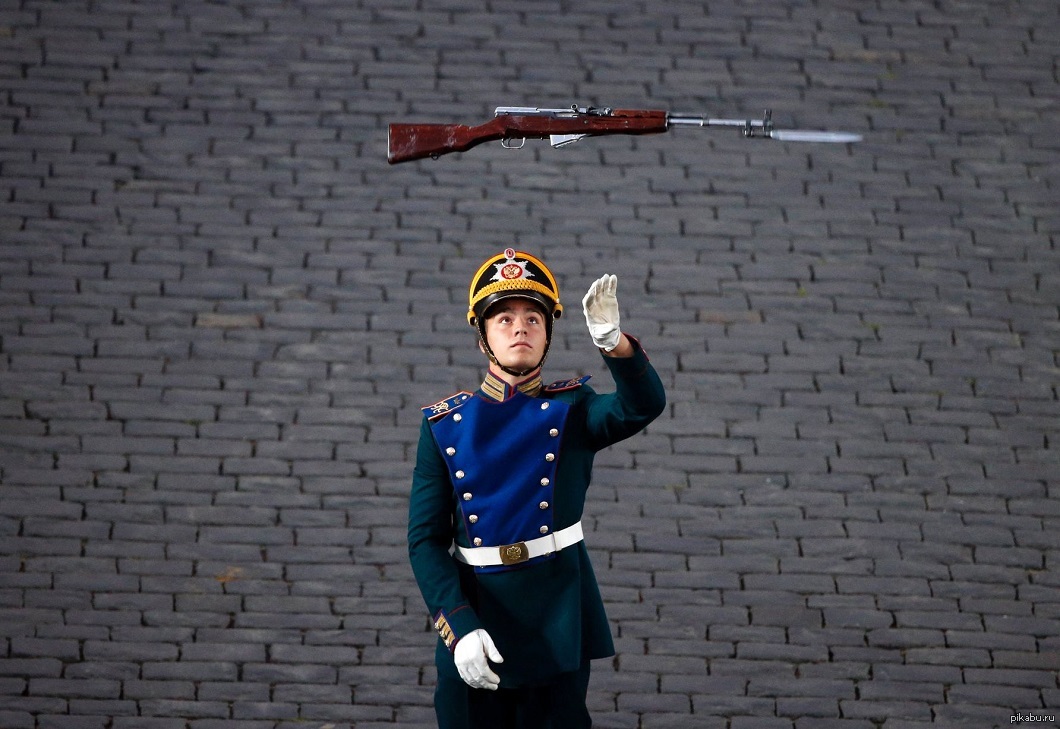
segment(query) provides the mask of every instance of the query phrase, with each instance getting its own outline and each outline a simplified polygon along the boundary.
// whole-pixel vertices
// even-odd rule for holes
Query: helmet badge
[[[490,280],[497,281],[525,279],[532,278],[533,274],[526,268],[530,261],[520,261],[515,259],[516,251],[512,248],[508,248],[504,251],[505,261],[494,264],[496,271]]]

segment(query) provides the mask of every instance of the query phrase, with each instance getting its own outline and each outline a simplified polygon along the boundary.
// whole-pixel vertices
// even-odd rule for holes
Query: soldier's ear
[[[485,348],[481,339],[476,339],[476,343],[479,350],[482,354],[486,354],[486,352]]]

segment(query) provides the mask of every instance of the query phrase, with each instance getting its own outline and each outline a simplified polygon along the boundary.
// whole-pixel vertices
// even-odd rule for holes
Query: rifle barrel
[[[758,136],[771,138],[780,141],[826,143],[851,143],[861,141],[863,136],[855,133],[802,130],[777,130],[768,116],[763,119],[726,119],[684,114],[669,114],[667,118],[669,124],[678,126],[719,127],[730,127],[744,129],[746,136]]]
[[[743,119],[724,119],[684,114],[669,114],[667,120],[671,125],[708,127],[709,126],[724,126],[745,128],[749,126],[753,128],[765,128],[766,124],[763,120]]]

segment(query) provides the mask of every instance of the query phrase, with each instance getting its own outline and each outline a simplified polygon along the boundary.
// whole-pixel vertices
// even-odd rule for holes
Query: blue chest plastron
[[[555,478],[563,430],[570,406],[562,401],[530,397],[517,391],[507,400],[499,402],[476,396],[469,397],[456,411],[431,422],[432,433],[448,469],[469,545],[494,547],[518,543],[546,535],[554,531],[554,508]]]

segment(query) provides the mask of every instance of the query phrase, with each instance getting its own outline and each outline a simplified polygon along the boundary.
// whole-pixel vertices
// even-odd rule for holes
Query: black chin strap
[[[516,377],[521,377],[541,368],[546,360],[550,346],[550,339],[545,347],[545,353],[537,364],[525,370],[517,370],[508,367],[500,363],[486,341],[481,329],[479,331],[479,340],[491,363],[492,363],[506,373]]]

